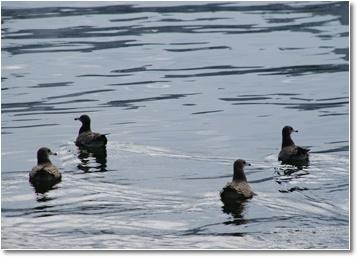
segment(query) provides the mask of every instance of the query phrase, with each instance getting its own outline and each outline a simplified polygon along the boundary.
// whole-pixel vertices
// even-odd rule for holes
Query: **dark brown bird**
[[[58,154],[52,152],[49,148],[43,147],[38,150],[37,155],[37,165],[33,167],[31,172],[29,174],[29,180],[35,188],[38,187],[45,187],[49,186],[50,187],[56,184],[61,181],[61,174],[56,166],[54,166],[51,162],[49,158],[49,155],[56,155]]]
[[[299,131],[295,130],[290,126],[285,126],[282,130],[282,141],[281,150],[278,156],[278,160],[282,162],[282,164],[301,165],[305,165],[308,163],[309,159],[309,153],[310,149],[300,147],[295,145],[291,137],[292,132],[297,132]]]
[[[105,147],[107,143],[107,139],[105,135],[104,134],[96,133],[91,131],[91,123],[90,119],[88,115],[82,115],[78,118],[75,118],[75,120],[78,120],[82,122],[82,125],[79,131],[79,133],[75,143],[78,147],[93,148]]]
[[[247,181],[244,171],[244,168],[247,164],[247,166],[251,166],[251,164],[247,163],[245,160],[239,159],[234,162],[233,169],[234,170],[232,182],[227,183],[227,184],[220,193],[221,200],[225,203],[233,203],[240,200],[251,198],[255,195]]]

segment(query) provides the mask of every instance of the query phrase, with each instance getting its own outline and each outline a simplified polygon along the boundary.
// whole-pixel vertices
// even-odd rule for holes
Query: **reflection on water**
[[[56,2],[2,2],[2,11],[2,241],[3,248],[88,248],[117,248],[266,249],[271,248],[290,249],[345,249],[349,248],[349,68],[349,2],[92,2]],[[44,145],[56,150],[60,154],[52,161],[62,172],[62,182],[44,193],[37,193],[28,182],[28,169],[34,162],[32,150]],[[223,205],[218,196],[223,184],[232,178],[232,163],[240,156],[254,165],[246,174],[251,186],[257,194],[254,198],[231,206]],[[281,141],[281,127],[287,124],[300,128],[305,131],[296,140],[311,149],[310,164],[300,168],[280,165],[277,159]],[[73,142],[79,130],[72,116],[87,113],[95,121],[93,130],[112,133],[107,148],[99,151],[78,149]]]
[[[106,147],[102,148],[97,148],[89,149],[79,148],[78,153],[78,157],[82,163],[77,166],[77,167],[87,173],[88,172],[104,172],[108,170],[106,170],[107,162],[107,152]],[[96,164],[92,164],[93,162],[98,163]]]
[[[243,214],[247,200],[243,200],[243,201],[233,204],[234,203],[228,204],[224,204],[224,206],[222,208],[223,212],[229,214],[231,214],[234,220],[232,221],[228,221],[223,223],[227,225],[231,224],[240,225],[248,223],[245,219]]]
[[[291,165],[282,165],[279,167],[275,168],[275,173],[279,176],[292,176],[293,174],[296,175],[306,174],[307,172],[308,166],[303,167],[299,167]]]
[[[36,184],[30,183],[33,187],[37,195],[38,194],[44,194],[54,188],[56,186],[52,183],[41,182],[43,183],[39,184]],[[57,184],[60,182],[55,183]]]

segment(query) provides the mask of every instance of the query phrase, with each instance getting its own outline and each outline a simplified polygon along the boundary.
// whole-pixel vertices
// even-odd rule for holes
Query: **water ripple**
[[[165,75],[165,78],[183,78],[202,77],[215,76],[238,75],[254,73],[261,75],[280,75],[295,76],[299,76],[309,74],[330,73],[334,73],[339,72],[348,71],[350,65],[346,64],[324,64],[320,65],[308,65],[292,66],[271,68],[253,69],[245,70],[241,70],[221,71],[208,73],[186,74],[180,74],[175,75],[173,74],[169,74]]]
[[[129,107],[131,108],[136,107],[140,107],[135,105],[132,103],[145,102],[155,101],[162,100],[177,99],[185,97],[192,95],[196,95],[200,93],[189,93],[187,94],[167,94],[155,97],[144,98],[136,99],[119,100],[115,101],[111,101],[106,104],[107,105],[115,107]]]

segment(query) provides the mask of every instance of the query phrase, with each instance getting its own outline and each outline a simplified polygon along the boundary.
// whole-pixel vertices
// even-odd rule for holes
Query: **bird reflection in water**
[[[296,191],[303,191],[308,190],[310,189],[304,186],[299,186],[305,182],[301,181],[297,181],[296,179],[302,178],[309,174],[309,172],[298,167],[287,165],[289,166],[284,166],[276,168],[275,167],[275,172],[276,176],[274,176],[275,182],[280,185],[281,189],[277,190],[281,193],[290,193]]]
[[[107,152],[106,147],[101,147],[103,148],[79,148],[78,154],[78,158],[79,158],[81,162],[77,167],[87,173],[90,172],[106,172],[107,170]],[[93,160],[94,160],[96,164],[91,164]]]
[[[45,192],[41,193],[40,192],[36,192],[36,201],[40,203],[44,202],[43,203],[56,199],[47,195],[48,191],[53,190],[51,189],[55,189],[55,187],[54,187],[50,189]]]
[[[45,202],[50,201],[54,199],[53,197],[49,197],[48,194],[49,192],[58,188],[58,184],[44,184],[38,185],[30,183],[34,189],[36,196],[36,201],[39,202]]]
[[[44,196],[44,194],[48,192],[53,189],[58,188],[53,184],[44,184],[40,185],[32,184],[31,182],[31,184],[33,187],[35,191],[35,192],[39,197]]]
[[[245,219],[244,218],[243,213],[246,207],[246,205],[248,201],[246,198],[246,200],[242,199],[244,200],[239,200],[235,202],[226,203],[225,202],[223,207],[222,205],[222,211],[227,214],[231,215],[233,218],[233,220],[230,220],[223,223],[226,225],[232,224],[239,225],[246,224],[249,222]]]
[[[306,170],[305,169],[309,167],[299,167],[287,165],[284,166],[277,167],[273,170],[275,170],[276,178],[276,182],[278,178],[279,181],[285,180],[284,181],[290,180],[294,178],[298,178],[306,175],[310,173]]]
[[[303,168],[299,168],[294,166],[291,166],[287,165],[289,166],[284,166],[275,168],[275,173],[279,176],[290,176],[295,173],[301,170]]]

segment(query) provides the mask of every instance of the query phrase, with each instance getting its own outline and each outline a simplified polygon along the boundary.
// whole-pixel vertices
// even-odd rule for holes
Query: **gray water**
[[[2,2],[2,150],[1,154],[2,202],[2,249],[32,248],[167,249],[349,249],[349,27],[348,2],[46,2]],[[45,194],[36,193],[28,181],[28,173],[36,163],[36,150],[42,146],[46,146],[59,153],[51,161],[62,170],[63,181]],[[232,164],[238,158],[244,158],[253,165],[245,170],[248,180],[257,196],[230,210],[224,209],[218,193],[232,177]],[[277,161],[281,140],[281,128],[289,124],[300,131],[292,137],[296,143],[311,148],[310,166],[291,173]],[[80,124],[73,119],[85,113],[91,116],[93,131],[108,133],[107,157],[81,156],[74,143]]]

